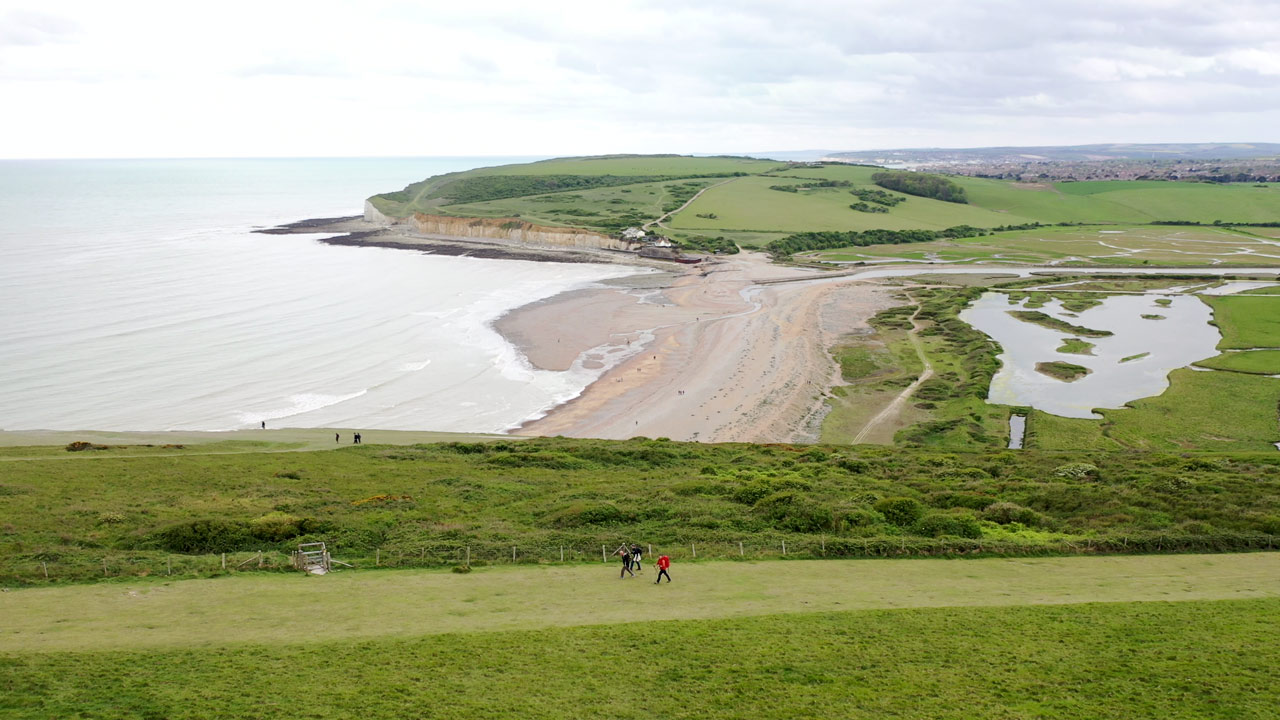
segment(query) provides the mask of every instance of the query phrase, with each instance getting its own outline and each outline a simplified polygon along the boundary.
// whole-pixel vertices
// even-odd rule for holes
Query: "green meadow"
[[[673,565],[674,583],[654,587],[646,578],[619,580],[605,567],[482,569],[467,575],[423,571],[341,572],[324,578],[262,576],[22,590],[0,596],[3,618],[23,617],[23,623],[0,622],[0,717],[132,718],[271,717],[674,717],[953,718],[1268,717],[1280,696],[1274,681],[1280,600],[1274,553],[1240,555],[1022,560],[815,561],[788,563],[697,563]]]

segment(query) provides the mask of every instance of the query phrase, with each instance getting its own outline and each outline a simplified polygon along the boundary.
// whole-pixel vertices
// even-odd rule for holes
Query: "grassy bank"
[[[229,552],[286,552],[302,540],[324,540],[339,558],[361,564],[459,564],[466,545],[474,546],[477,561],[506,562],[515,546],[517,562],[559,562],[560,548],[567,548],[566,560],[598,558],[601,546],[631,540],[731,557],[747,550],[760,557],[778,556],[785,541],[791,554],[822,556],[1068,551],[1066,542],[1113,551],[1255,548],[1280,531],[1280,454],[1236,454],[1200,460],[1156,453],[1137,458],[1100,452],[1058,453],[788,446],[705,445],[658,440],[608,441],[533,439],[519,442],[453,443],[399,447],[364,445],[326,452],[94,458],[77,461],[42,459],[11,462],[0,490],[0,581],[9,584],[52,582],[168,572],[172,557],[175,572],[219,572],[220,564],[194,565],[183,558]]]

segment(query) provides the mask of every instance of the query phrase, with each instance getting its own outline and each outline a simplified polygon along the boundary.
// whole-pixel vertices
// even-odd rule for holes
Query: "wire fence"
[[[809,536],[760,540],[654,543],[639,543],[646,564],[663,554],[678,562],[779,559],[952,557],[1012,557],[1123,554],[1242,552],[1280,550],[1280,537],[1258,534],[1214,534],[1210,535],[1142,535],[1051,542],[1034,544],[976,539],[900,537],[867,539]],[[295,572],[290,552],[275,549],[197,555],[171,554],[153,551],[60,554],[36,553],[0,558],[0,584],[28,585],[109,578],[159,576],[200,577],[249,572]],[[335,563],[335,569],[470,567],[521,564],[569,564],[621,562],[616,553],[625,543],[616,539],[602,543],[534,544],[491,542],[458,542],[391,545],[371,550],[328,546]]]

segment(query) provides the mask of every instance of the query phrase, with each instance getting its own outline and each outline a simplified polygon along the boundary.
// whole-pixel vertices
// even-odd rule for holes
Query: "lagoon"
[[[1210,322],[1213,313],[1205,303],[1193,296],[1118,295],[1106,297],[1100,305],[1072,315],[1055,299],[1037,310],[1078,326],[1113,332],[1112,336],[1088,339],[1094,344],[1093,355],[1064,354],[1057,351],[1064,339],[1077,336],[1026,322],[1011,316],[1008,311],[1020,309],[1022,304],[1013,304],[1006,293],[987,292],[962,312],[959,317],[999,343],[1003,349],[999,356],[1002,366],[992,380],[988,398],[991,403],[1032,407],[1056,415],[1078,418],[1098,418],[1093,408],[1119,408],[1131,400],[1160,395],[1168,388],[1168,372],[1218,354],[1215,346],[1222,336]],[[1064,382],[1036,371],[1036,364],[1063,360],[1089,368],[1093,372],[1073,382]],[[1159,296],[1172,300],[1167,307],[1154,304]],[[1162,320],[1145,319],[1143,315],[1164,315]],[[1145,357],[1123,362],[1126,358],[1149,352]]]

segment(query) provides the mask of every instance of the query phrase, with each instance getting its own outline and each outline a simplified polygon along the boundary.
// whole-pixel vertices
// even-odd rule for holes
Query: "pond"
[[[1168,372],[1219,354],[1215,347],[1221,338],[1218,329],[1209,323],[1213,314],[1208,306],[1195,296],[1116,295],[1103,298],[1102,304],[1075,314],[1065,311],[1056,299],[1035,310],[1070,324],[1114,333],[1107,337],[1083,337],[1017,319],[1008,312],[1025,308],[1011,302],[1006,293],[987,292],[962,312],[960,318],[998,342],[1004,350],[999,356],[1002,366],[991,382],[988,399],[991,403],[1033,407],[1059,416],[1098,419],[1093,408],[1119,408],[1131,400],[1159,395],[1168,388]],[[1037,371],[1037,365],[1057,361],[1087,367],[1091,373],[1069,383]],[[1057,351],[1066,338],[1078,338],[1094,345],[1090,354],[1068,354]],[[1166,306],[1155,305],[1156,298],[1167,297],[1171,302]],[[1164,317],[1151,320],[1143,315]]]

